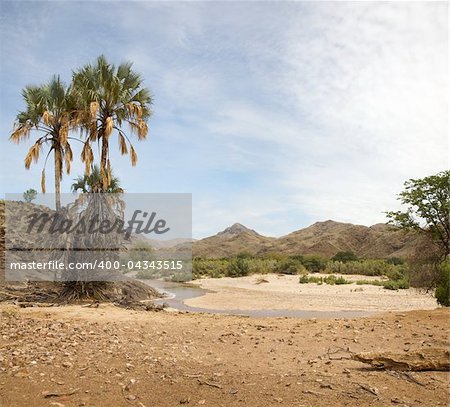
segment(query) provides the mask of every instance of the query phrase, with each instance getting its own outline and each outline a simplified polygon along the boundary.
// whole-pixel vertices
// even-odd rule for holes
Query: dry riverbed
[[[414,289],[392,291],[379,286],[350,284],[340,285],[318,285],[313,283],[299,284],[299,276],[268,274],[234,278],[208,278],[196,280],[191,283],[211,291],[204,295],[186,300],[185,304],[192,307],[220,310],[278,310],[333,311],[362,311],[375,312],[397,310],[432,309],[437,308],[437,303],[433,295]],[[346,279],[352,281],[374,279],[374,277],[344,275]],[[318,273],[313,276],[326,276]]]
[[[429,348],[449,348],[449,311],[445,309],[404,312],[392,312],[367,318],[318,320],[286,318],[248,318],[239,316],[133,311],[102,304],[97,309],[74,306],[23,309],[12,305],[0,304],[0,404],[5,407],[134,406],[140,407],[191,406],[316,406],[320,405],[341,406],[448,406],[449,372],[394,372],[375,370],[360,362],[349,359],[352,352],[388,350],[400,353]]]

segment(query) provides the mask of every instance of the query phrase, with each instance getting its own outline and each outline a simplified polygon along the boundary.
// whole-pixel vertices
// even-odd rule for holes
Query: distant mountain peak
[[[341,223],[342,222],[338,222],[330,219],[328,220],[322,221],[318,221],[313,224],[312,226],[317,225],[332,225]]]
[[[257,232],[251,229],[250,229],[239,223],[234,223],[233,225],[228,227],[222,231],[216,234],[219,235],[239,235],[243,233],[249,233],[257,235]]]
[[[319,255],[330,258],[340,251],[351,251],[361,257],[371,258],[406,257],[416,249],[417,243],[417,236],[413,234],[406,234],[399,230],[383,224],[377,224],[370,227],[362,225],[358,225],[330,220],[324,220],[278,238],[263,236],[241,224],[236,223],[215,235],[200,240],[193,243],[194,256],[209,258],[233,257],[240,253],[247,252],[257,256],[272,253],[279,253],[287,255]]]

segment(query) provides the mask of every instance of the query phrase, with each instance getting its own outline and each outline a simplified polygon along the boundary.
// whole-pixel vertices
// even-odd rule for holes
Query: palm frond
[[[122,135],[124,134],[119,133],[119,143],[120,153],[123,155],[127,154],[128,152],[125,137]]]
[[[70,174],[71,167],[71,163],[73,159],[73,153],[69,144],[66,144],[65,148],[65,152],[64,156],[65,160],[66,172],[68,174]]]
[[[29,138],[31,127],[30,125],[26,124],[22,124],[20,125],[16,125],[16,127],[10,136],[10,140],[15,143],[18,144],[23,140]]]
[[[130,154],[132,166],[135,166],[137,163],[137,155],[133,146],[130,143]]]
[[[30,148],[25,159],[25,165],[26,169],[29,169],[33,160],[36,164],[39,158],[40,146],[39,140]]]

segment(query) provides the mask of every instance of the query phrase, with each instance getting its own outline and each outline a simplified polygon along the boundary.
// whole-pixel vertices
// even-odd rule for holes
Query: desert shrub
[[[435,296],[439,304],[446,307],[450,306],[450,261],[445,261],[439,266],[440,276],[435,292]]]
[[[382,286],[386,289],[394,290],[403,289],[408,289],[410,286],[408,279],[404,277],[405,278],[403,278],[399,280],[360,280],[355,283],[358,285],[369,285]]]
[[[308,255],[303,257],[302,262],[303,266],[310,272],[314,273],[324,271],[326,267],[327,263],[327,261],[324,257],[315,255]]]
[[[299,279],[299,283],[301,284],[310,283],[322,284],[324,283],[330,285],[334,285],[351,284],[351,281],[346,280],[346,279],[341,276],[338,277],[334,275],[330,275],[325,277],[321,277],[308,275],[301,275]]]
[[[237,258],[248,259],[252,259],[253,257],[253,255],[249,252],[243,251],[245,252],[241,252],[236,255]]]
[[[339,261],[344,263],[347,262],[352,261],[356,261],[359,259],[358,258],[355,253],[354,253],[351,251],[341,251],[339,252],[330,259],[334,261]]]
[[[189,273],[183,272],[174,272],[170,277],[170,281],[182,283],[187,282],[191,280]]]
[[[301,284],[305,284],[310,282],[309,280],[309,276],[305,274],[303,275],[301,275],[299,279],[299,283]]]
[[[403,279],[399,280],[390,280],[383,282],[383,287],[386,289],[393,290],[404,289],[408,289],[410,285],[409,286],[409,281],[406,279]]]
[[[247,276],[249,273],[250,269],[248,260],[243,258],[236,258],[232,260],[231,260],[227,267],[226,276],[231,277],[238,277]]]
[[[352,282],[348,280],[347,281],[344,277],[340,276],[335,279],[335,283],[336,285],[351,284]]]
[[[383,260],[377,260],[367,259],[364,260],[344,262],[338,261],[329,261],[326,266],[325,273],[334,274],[332,273],[343,274],[354,274],[372,276],[385,276],[389,277],[395,275],[399,278],[403,277],[407,270],[407,265],[397,265],[391,264]]]
[[[303,284],[308,283],[315,283],[319,285],[323,284],[323,279],[324,278],[315,276],[302,275],[299,279],[299,283]]]
[[[248,260],[249,270],[249,274],[253,274],[258,273],[265,274],[269,273],[276,272],[277,265],[278,263],[277,261],[273,259],[261,258],[253,258]]]
[[[289,258],[284,260],[278,261],[276,267],[276,271],[279,273],[295,275],[303,272],[307,270],[305,268],[301,262],[292,258]]]
[[[29,189],[23,193],[23,197],[25,201],[25,202],[30,203],[35,199],[36,199],[37,195],[37,191],[33,189]]]
[[[386,261],[388,264],[399,265],[405,264],[405,260],[401,258],[397,257],[391,257],[387,259],[386,260]]]
[[[264,254],[263,258],[266,259],[278,261],[284,260],[289,257],[288,256],[284,254],[276,252],[272,252]]]
[[[360,285],[368,285],[383,286],[386,281],[380,280],[359,280],[355,282],[357,283],[355,284]]]
[[[289,259],[295,260],[301,263],[302,264],[303,264],[304,258],[304,256],[302,255],[291,255],[290,254]]]
[[[226,275],[229,263],[229,260],[225,259],[210,259],[194,258],[192,265],[192,270],[193,278],[198,278],[206,276],[213,278],[218,278],[222,277]]]
[[[334,275],[329,275],[324,278],[323,277],[323,282],[330,285],[336,285],[349,284],[352,282],[347,280],[341,276],[337,277]]]
[[[386,276],[387,278],[388,276],[389,280],[398,281],[405,279],[406,271],[406,269],[400,268],[396,269],[392,269],[387,271]]]

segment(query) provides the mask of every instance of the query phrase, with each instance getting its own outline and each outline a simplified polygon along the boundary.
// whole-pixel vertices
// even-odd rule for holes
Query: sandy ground
[[[0,304],[0,405],[4,407],[135,406],[139,407],[192,406],[239,406],[260,407],[285,406],[447,406],[448,400],[449,372],[429,372],[403,373],[374,370],[359,362],[349,359],[351,352],[386,350],[401,352],[432,347],[449,348],[449,310],[439,309],[430,311],[394,312],[367,318],[349,319],[312,320],[288,318],[268,318],[262,319],[206,314],[130,311],[103,304],[96,308],[83,308],[79,306],[22,309],[12,305]]]
[[[210,278],[196,280],[191,283],[212,291],[202,296],[186,300],[185,304],[192,307],[220,310],[237,310],[271,309],[278,310],[351,311],[367,311],[374,312],[396,310],[433,309],[437,307],[436,301],[432,295],[413,289],[393,291],[378,286],[349,284],[343,285],[318,285],[313,283],[299,284],[299,276],[269,274],[235,278],[222,278],[218,279]],[[369,276],[345,276],[345,278],[354,281],[361,279],[372,279]],[[269,282],[258,283],[262,278]],[[313,276],[326,276],[318,273]]]

